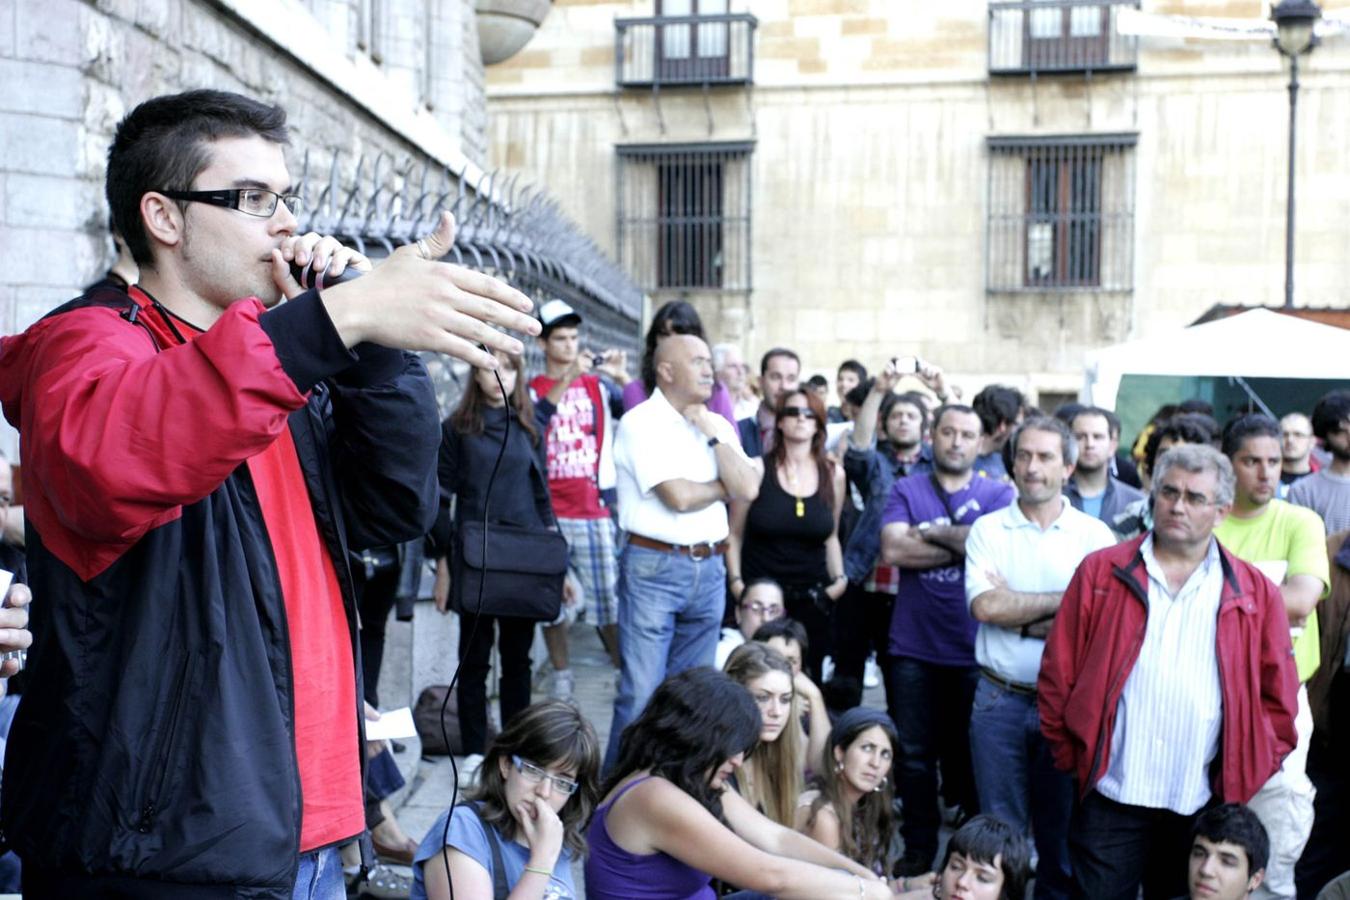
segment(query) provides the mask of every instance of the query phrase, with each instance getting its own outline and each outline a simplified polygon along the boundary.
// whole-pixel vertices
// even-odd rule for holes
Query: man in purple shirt
[[[906,853],[896,868],[896,875],[916,875],[932,870],[938,847],[938,764],[941,760],[943,792],[949,806],[959,806],[967,813],[978,811],[969,750],[970,711],[979,672],[973,651],[977,625],[968,613],[964,591],[964,548],[970,525],[978,518],[1011,504],[1015,494],[1011,485],[973,473],[982,435],[980,416],[969,406],[950,404],[937,409],[932,428],[933,472],[901,478],[894,484],[882,519],[882,560],[900,568],[900,583],[890,628],[890,655],[885,674],[887,699],[899,738],[895,778],[905,812],[901,829]]]

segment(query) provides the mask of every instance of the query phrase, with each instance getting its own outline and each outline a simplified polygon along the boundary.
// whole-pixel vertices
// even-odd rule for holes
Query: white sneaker
[[[864,687],[869,688],[874,688],[880,686],[881,682],[879,667],[876,661],[875,655],[870,655],[866,661],[863,680]]]
[[[550,699],[569,701],[573,699],[575,680],[574,673],[569,669],[553,672],[549,693]]]
[[[831,680],[834,673],[834,663],[831,656],[827,656],[823,658],[821,666],[821,683],[823,684]]]

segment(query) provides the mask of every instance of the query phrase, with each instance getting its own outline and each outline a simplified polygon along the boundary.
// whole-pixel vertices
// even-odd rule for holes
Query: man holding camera
[[[546,399],[557,408],[549,422],[546,441],[549,489],[556,519],[569,547],[569,566],[594,609],[594,622],[616,668],[618,635],[616,594],[617,566],[616,529],[604,495],[613,496],[616,480],[613,458],[614,422],[621,410],[618,394],[600,374],[627,379],[621,364],[623,353],[612,350],[601,356],[582,348],[580,334],[581,316],[561,298],[543,302],[538,313],[542,329],[538,342],[545,355],[546,371],[529,382],[533,397]],[[569,667],[568,626],[575,613],[565,607],[557,621],[543,629],[554,673],[551,694],[556,699],[571,700],[575,678]]]
[[[330,238],[298,236],[284,111],[229,92],[195,91],[147,100],[120,122],[109,153],[106,188],[113,221],[140,268],[140,284],[82,295],[0,345],[0,402],[20,434],[25,467],[28,564],[37,604],[29,686],[11,732],[0,810],[5,836],[23,860],[25,897],[339,898],[345,893],[336,847],[363,833],[360,661],[348,551],[410,540],[427,531],[436,509],[437,408],[427,372],[411,350],[442,351],[478,366],[496,366],[491,350],[521,353],[521,343],[491,326],[536,332],[528,298],[487,276],[434,262],[453,242],[453,221],[445,215],[435,235],[399,250],[377,269]],[[303,293],[288,269],[292,262],[336,277],[347,265],[368,271],[365,278]]]

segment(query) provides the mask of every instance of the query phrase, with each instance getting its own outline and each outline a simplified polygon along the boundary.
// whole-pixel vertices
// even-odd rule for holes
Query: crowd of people
[[[1162,407],[1127,450],[1114,412],[1077,403],[1042,412],[1011,386],[985,385],[968,402],[941,367],[912,356],[838,366],[835,379],[804,378],[797,352],[773,347],[751,373],[736,345],[711,343],[693,306],[676,300],[656,310],[633,376],[625,352],[588,346],[584,317],[560,298],[538,305],[494,278],[437,262],[454,240],[451,220],[376,266],[330,237],[296,234],[283,111],[230,93],[200,91],[147,100],[120,123],[109,157],[107,190],[114,228],[139,272],[103,282],[0,346],[0,403],[21,436],[24,506],[16,526],[0,470],[5,562],[20,578],[0,612],[0,650],[33,649],[18,698],[0,702],[0,737],[7,737],[0,819],[26,897],[337,898],[351,888],[381,896],[540,899],[590,898],[1001,898],[1144,898],[1336,897],[1350,891],[1350,778],[1350,391],[1333,391],[1302,410],[1217,412],[1198,398]],[[457,714],[472,785],[419,840],[404,835],[386,801],[402,781],[385,745],[365,740],[399,573],[422,546],[435,564],[435,607],[459,615]],[[596,629],[615,669],[616,692],[606,740],[575,704],[569,642],[579,621]],[[472,367],[456,410],[442,423],[416,350],[449,353]],[[550,699],[531,703],[536,628],[547,648]],[[305,291],[290,267],[364,277]],[[376,857],[412,865],[411,884],[379,883]],[[500,729],[494,736],[487,703],[496,648]],[[544,365],[530,374],[516,333],[536,341]],[[884,688],[884,708],[862,702],[872,666]]]

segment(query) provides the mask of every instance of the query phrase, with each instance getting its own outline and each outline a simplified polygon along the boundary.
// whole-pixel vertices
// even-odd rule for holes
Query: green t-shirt
[[[1215,536],[1225,548],[1239,558],[1260,567],[1278,584],[1292,575],[1309,575],[1320,580],[1324,586],[1322,597],[1329,591],[1330,569],[1323,524],[1319,516],[1310,510],[1275,498],[1261,515],[1246,520],[1229,515],[1215,528]],[[1299,679],[1304,683],[1315,673],[1320,663],[1320,637],[1316,611],[1310,613],[1301,632],[1295,632],[1293,647]],[[1283,573],[1277,571],[1283,565]]]

